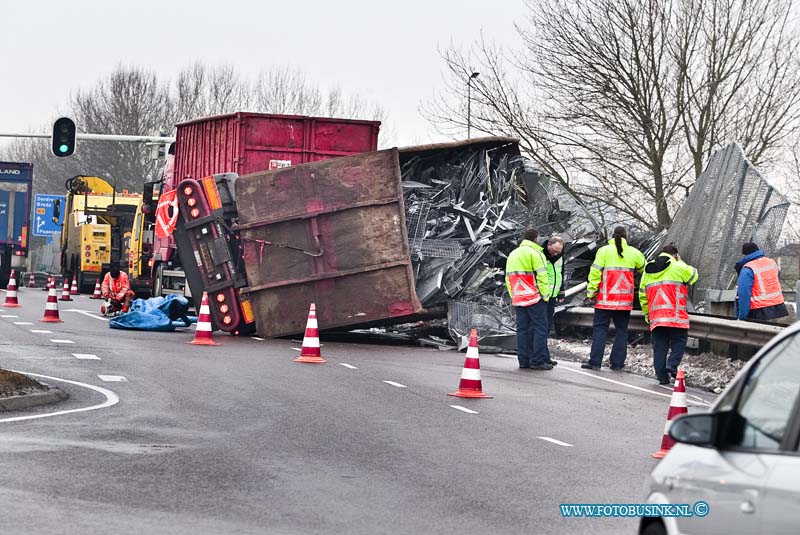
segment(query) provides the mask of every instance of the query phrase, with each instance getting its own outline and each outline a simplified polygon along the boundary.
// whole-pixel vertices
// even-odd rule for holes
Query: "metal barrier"
[[[758,347],[765,345],[768,341],[783,330],[784,326],[763,324],[694,314],[690,314],[690,323],[689,336],[704,340]],[[556,317],[556,322],[563,325],[591,327],[594,312],[594,308],[576,307],[561,311]],[[646,331],[650,328],[645,322],[641,311],[634,310],[631,314],[629,330]]]

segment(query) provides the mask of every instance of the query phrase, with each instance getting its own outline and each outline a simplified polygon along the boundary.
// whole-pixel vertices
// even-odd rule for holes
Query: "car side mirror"
[[[703,413],[695,414],[683,415],[673,421],[668,432],[669,436],[677,442],[682,443],[699,446],[710,447],[716,443],[716,432],[720,416],[716,413]]]

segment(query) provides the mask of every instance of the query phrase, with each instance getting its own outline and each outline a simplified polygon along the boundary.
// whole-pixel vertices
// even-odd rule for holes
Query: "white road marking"
[[[266,339],[262,338],[255,336],[251,336],[252,339],[259,341],[263,341]]]
[[[98,375],[98,378],[106,382],[128,382],[127,378],[123,376],[109,375]]]
[[[406,386],[396,382],[392,381],[384,380],[383,382],[390,385],[400,388],[406,388]]]
[[[352,369],[358,369],[358,368],[352,365],[345,363],[339,363],[339,365],[340,365],[347,368]]]
[[[44,334],[52,334],[52,331],[48,330],[35,329],[31,329],[30,331],[31,333]]]
[[[564,442],[548,437],[541,436],[537,438],[556,444],[557,445],[558,445],[566,447],[573,447],[573,445],[568,443]]]
[[[74,344],[75,342],[70,340],[64,339],[50,339],[51,342],[59,344]]]
[[[33,323],[31,322],[24,322],[20,321],[18,322],[12,322],[16,325],[33,325]]]
[[[73,353],[73,356],[78,359],[93,360],[102,360],[97,355],[93,354]]]
[[[458,405],[451,405],[449,406],[453,408],[469,414],[478,414],[478,412]]]
[[[119,397],[113,392],[104,388],[69,380],[21,371],[11,370],[13,371],[30,376],[79,386],[93,390],[102,394],[106,397],[106,401],[100,404],[81,408],[43,414],[39,414],[24,416],[20,416],[0,419],[0,423],[5,422],[11,422],[51,417],[66,414],[95,410],[109,407],[119,403]]]
[[[293,347],[290,349],[297,351],[302,351],[302,349],[300,348]]]
[[[105,321],[109,321],[109,318],[105,318],[98,315],[90,311],[83,310],[77,309],[68,309],[64,311],[67,312],[74,312],[79,313],[97,320]]]
[[[16,315],[0,315],[0,317],[5,318],[17,318],[20,316]]]
[[[632,385],[623,382],[610,379],[593,374],[570,368],[566,366],[561,366],[554,369],[560,369],[574,373],[576,373],[599,380],[609,382],[618,385],[663,397],[671,398],[671,394],[667,394]],[[691,401],[693,403],[704,406],[709,406],[709,403],[698,401]]]

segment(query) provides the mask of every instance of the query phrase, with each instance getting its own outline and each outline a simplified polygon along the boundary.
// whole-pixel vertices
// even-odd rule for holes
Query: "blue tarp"
[[[147,299],[136,299],[131,304],[129,312],[110,319],[109,327],[113,329],[139,330],[169,332],[174,331],[176,327],[187,327],[193,319],[186,315],[189,306],[188,301],[185,297],[176,295],[169,295],[164,297],[158,297]]]

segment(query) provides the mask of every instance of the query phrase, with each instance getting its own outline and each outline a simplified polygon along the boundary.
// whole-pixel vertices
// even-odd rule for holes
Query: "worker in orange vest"
[[[785,305],[780,280],[780,269],[775,261],[765,256],[764,252],[755,243],[749,242],[742,245],[742,252],[744,256],[735,266],[738,275],[737,290],[737,319],[770,320],[788,316],[788,311]]]
[[[105,315],[118,312],[127,313],[131,302],[135,295],[130,286],[128,275],[120,270],[116,264],[112,264],[111,268],[105,275],[101,287],[101,296],[108,301],[108,304],[101,305],[101,313]]]

